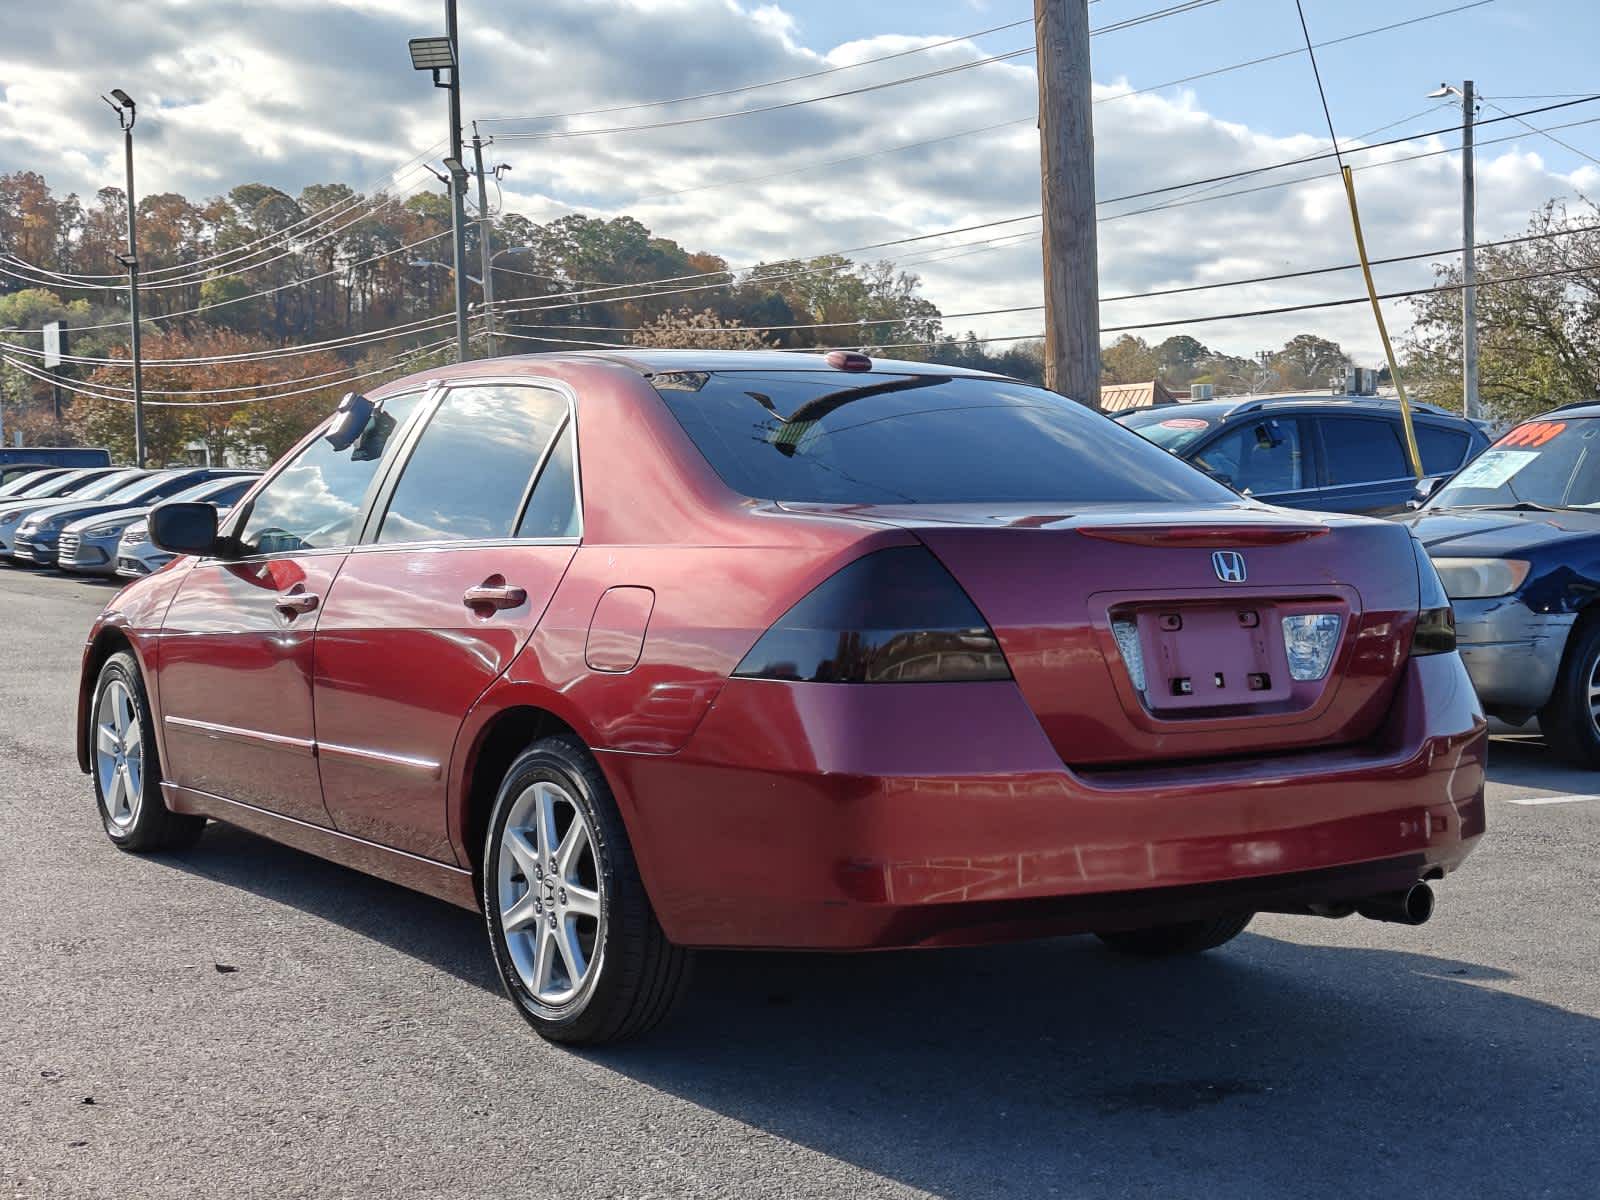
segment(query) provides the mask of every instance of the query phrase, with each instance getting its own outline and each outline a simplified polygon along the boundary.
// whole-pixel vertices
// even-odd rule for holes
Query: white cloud
[[[67,9],[11,5],[0,71],[0,170],[39,169],[61,193],[121,183],[117,125],[97,94],[118,85],[140,98],[139,165],[141,191],[180,190],[199,198],[254,179],[291,189],[334,179],[369,186],[444,134],[444,95],[409,67],[405,39],[441,31],[434,0],[212,0],[206,4],[79,0]],[[507,202],[537,220],[569,211],[636,215],[659,233],[740,264],[849,247],[1036,212],[1039,206],[1034,70],[1026,58],[806,106],[667,129],[496,144],[492,157],[513,163]],[[890,36],[803,47],[790,6],[705,0],[476,0],[463,26],[465,116],[566,113],[701,93],[837,67],[850,68],[788,86],[658,107],[483,127],[487,131],[549,132],[677,120],[861,87],[986,56],[975,43],[949,45],[875,65],[852,65],[943,39]],[[1322,180],[1125,216],[1124,211],[1192,198],[1175,192],[1104,206],[1099,234],[1103,295],[1349,263],[1354,258],[1347,211],[1330,163],[1320,162],[1216,186],[1218,194],[1320,173]],[[1109,197],[1317,153],[1325,146],[1316,130],[1280,138],[1210,115],[1194,92],[1127,96],[1128,82],[1115,79],[1095,92],[1099,193]],[[1459,237],[1459,167],[1453,153],[1399,164],[1395,159],[1445,145],[1427,141],[1353,155],[1369,246],[1376,257],[1454,246]],[[1029,229],[1023,224],[885,251],[919,259],[928,295],[948,313],[1035,304],[1040,297],[1037,241],[961,250],[957,244]],[[1532,133],[1480,151],[1480,237],[1512,235],[1546,198],[1600,187],[1600,168],[1586,166],[1568,178],[1551,172]],[[1105,305],[1106,326],[1358,296],[1360,275],[1352,273]],[[1188,328],[1205,342],[1245,354],[1312,328],[1373,361],[1377,344],[1369,313],[1356,307]],[[950,322],[993,335],[1037,331],[1037,313]],[[1427,262],[1378,269],[1384,290],[1426,285],[1433,274]],[[887,155],[874,152],[994,124],[1005,127]],[[776,176],[665,197],[661,194],[749,176]],[[1406,307],[1388,305],[1394,327],[1405,326]],[[1518,134],[1508,122],[1483,137]]]

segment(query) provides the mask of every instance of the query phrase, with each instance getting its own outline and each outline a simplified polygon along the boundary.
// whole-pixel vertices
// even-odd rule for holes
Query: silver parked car
[[[146,503],[100,512],[67,524],[61,531],[57,549],[59,568],[88,574],[113,575],[119,573],[119,544],[129,526],[142,522],[155,505]],[[260,477],[255,472],[208,480],[170,496],[173,501],[206,502],[222,508],[232,507]]]

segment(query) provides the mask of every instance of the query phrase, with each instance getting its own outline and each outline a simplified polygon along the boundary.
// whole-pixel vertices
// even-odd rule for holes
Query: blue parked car
[[[1163,406],[1120,414],[1115,419],[1240,492],[1269,503],[1304,509],[1349,513],[1390,514],[1402,512],[1415,494],[1417,482],[1408,464],[1397,400],[1308,395],[1203,401]],[[1488,446],[1489,438],[1476,424],[1435,406],[1412,403],[1413,423],[1426,477],[1451,474]]]
[[[1463,470],[1442,483],[1419,511],[1404,520],[1431,556],[1455,610],[1459,649],[1486,711],[1519,727],[1534,719],[1553,748],[1583,766],[1600,767],[1600,492],[1600,402],[1564,407],[1516,427]]]

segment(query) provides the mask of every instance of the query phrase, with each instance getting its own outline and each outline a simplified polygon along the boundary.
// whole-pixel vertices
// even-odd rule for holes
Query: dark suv
[[[1115,419],[1239,491],[1266,502],[1295,508],[1352,513],[1382,514],[1403,511],[1418,483],[1408,466],[1398,401],[1379,398],[1347,398],[1310,395],[1219,400],[1167,405],[1120,414]],[[1412,416],[1425,476],[1448,476],[1487,447],[1489,439],[1477,425],[1436,406],[1412,403]]]

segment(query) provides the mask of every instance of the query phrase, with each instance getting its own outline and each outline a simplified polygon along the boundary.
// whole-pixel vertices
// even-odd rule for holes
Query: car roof
[[[1133,410],[1142,415],[1154,413],[1169,416],[1191,415],[1211,420],[1226,420],[1234,416],[1254,412],[1304,411],[1313,409],[1333,413],[1361,412],[1399,415],[1399,400],[1393,397],[1343,396],[1311,393],[1229,398],[1183,402]],[[1413,418],[1446,420],[1458,424],[1470,424],[1461,415],[1434,405],[1410,401]]]
[[[753,350],[745,351],[641,348],[618,352],[593,350],[565,353],[563,357],[604,360],[632,368],[645,375],[695,371],[838,371],[824,360],[825,351],[792,352],[775,350]],[[883,358],[870,355],[873,372],[900,374],[1000,378],[994,373],[944,364]]]

